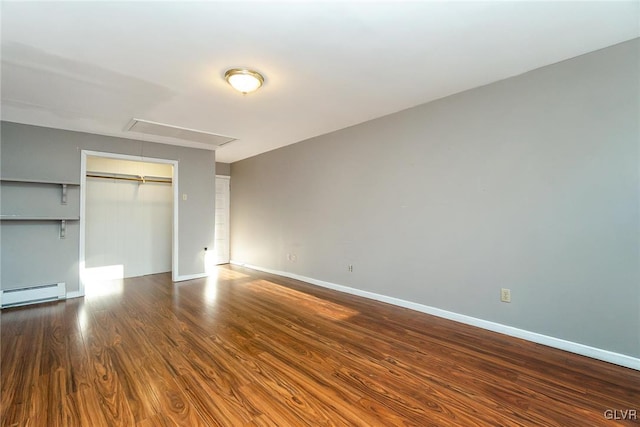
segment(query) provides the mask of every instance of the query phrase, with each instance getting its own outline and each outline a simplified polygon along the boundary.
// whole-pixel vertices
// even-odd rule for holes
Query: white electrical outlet
[[[506,288],[502,288],[501,290],[501,294],[500,298],[502,302],[510,303],[511,301],[511,290]]]
[[[353,272],[353,265],[348,265],[348,270],[349,272]]]

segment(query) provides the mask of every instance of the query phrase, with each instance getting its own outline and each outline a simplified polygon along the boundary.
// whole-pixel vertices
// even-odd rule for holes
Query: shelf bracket
[[[62,188],[62,192],[61,203],[62,205],[66,205],[67,203],[67,184],[61,184]]]
[[[66,235],[66,220],[61,220],[60,227],[60,239],[65,239]]]

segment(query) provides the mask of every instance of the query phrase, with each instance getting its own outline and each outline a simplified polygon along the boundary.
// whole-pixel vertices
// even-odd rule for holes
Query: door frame
[[[227,190],[228,198],[226,206],[227,230],[227,247],[228,259],[226,263],[229,263],[231,258],[230,249],[230,201],[231,197],[230,192],[230,181],[231,177],[226,175],[216,175],[216,181],[218,179],[227,181]],[[216,260],[216,264],[219,265],[217,259]],[[217,211],[217,205],[216,208]]]
[[[86,228],[86,185],[87,159],[89,156],[151,163],[172,164],[173,168],[172,184],[173,190],[173,216],[172,239],[172,281],[176,281],[179,277],[178,271],[179,249],[178,217],[179,213],[178,209],[179,205],[178,166],[179,162],[175,160],[120,154],[87,150],[81,150],[80,204],[80,228],[79,232],[80,236],[79,249],[79,273],[80,277],[79,290],[79,296],[85,296],[85,271],[86,257],[85,250]]]

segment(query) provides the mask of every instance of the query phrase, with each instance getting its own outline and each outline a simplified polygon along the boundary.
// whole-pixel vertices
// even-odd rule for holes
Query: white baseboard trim
[[[176,276],[176,278],[172,281],[176,282],[205,278],[209,276],[209,274],[207,273],[199,273],[197,274]]]
[[[84,294],[79,291],[75,291],[71,292],[68,292],[66,295],[66,299],[70,299],[84,297]]]
[[[283,276],[327,288],[383,302],[451,320],[518,338],[581,355],[637,370],[640,370],[640,359],[630,356],[609,351],[517,328],[444,310],[429,306],[384,295],[336,284],[291,273],[262,267],[231,260],[232,264],[272,274]]]

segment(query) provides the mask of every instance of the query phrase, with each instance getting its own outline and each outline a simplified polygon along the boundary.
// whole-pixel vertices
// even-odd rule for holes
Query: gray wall
[[[226,176],[230,176],[231,171],[229,163],[222,163],[216,162],[216,173],[217,175]]]
[[[188,200],[179,200],[179,248],[178,272],[181,277],[204,273],[204,247],[212,247],[214,242],[215,194],[215,155],[213,151],[195,149],[75,132],[12,123],[1,122],[1,174],[2,178],[80,182],[81,160],[81,150],[88,150],[174,160],[179,160],[178,172],[179,192],[188,194]],[[67,292],[77,291],[79,284],[78,270],[79,248],[79,222],[69,222],[66,240],[58,239],[59,223],[49,222],[26,223],[22,222],[2,221],[1,285],[3,289],[62,281],[67,282]],[[3,212],[11,210],[10,201],[3,196]],[[70,204],[79,204],[79,198],[74,196]]]
[[[232,260],[353,287],[636,357],[640,356],[639,147],[639,39],[628,42],[264,154],[232,164]],[[512,304],[499,302],[500,287],[512,289]],[[346,268],[353,263],[353,274]]]

